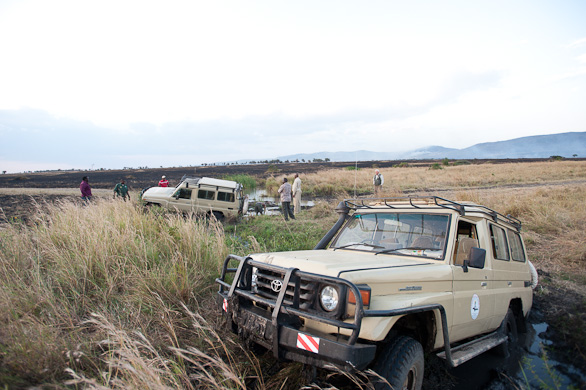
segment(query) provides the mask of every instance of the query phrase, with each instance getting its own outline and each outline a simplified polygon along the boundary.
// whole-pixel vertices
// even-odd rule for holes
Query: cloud
[[[567,48],[571,48],[571,49],[579,47],[586,46],[586,38],[582,38],[575,41],[568,45],[567,44]]]
[[[332,151],[351,150],[357,147],[371,149],[383,147],[380,143],[372,144],[372,139],[389,139],[388,135],[394,131],[389,125],[398,121],[423,115],[438,107],[456,102],[466,94],[483,91],[498,85],[502,74],[492,71],[483,73],[458,73],[448,80],[432,99],[422,104],[395,104],[372,109],[353,109],[321,115],[295,116],[280,114],[273,114],[262,116],[250,116],[239,119],[225,119],[201,121],[188,120],[163,123],[159,125],[143,122],[132,123],[127,128],[119,129],[96,125],[88,121],[78,121],[54,116],[42,110],[27,108],[15,110],[0,110],[0,135],[3,141],[0,150],[3,159],[16,161],[22,159],[33,163],[60,161],[62,169],[98,167],[103,168],[121,168],[127,166],[160,166],[193,165],[241,159],[272,158],[280,154],[311,152],[327,149]],[[398,149],[406,147],[393,142],[394,147]]]

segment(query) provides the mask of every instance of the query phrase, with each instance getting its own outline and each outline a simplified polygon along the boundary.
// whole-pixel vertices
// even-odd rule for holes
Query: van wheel
[[[217,211],[213,211],[212,214],[215,219],[220,222],[222,222],[224,218],[224,217],[223,213]]]
[[[374,369],[386,382],[381,379],[374,385],[376,390],[398,389],[411,390],[419,390],[422,386],[424,370],[424,354],[422,346],[418,341],[406,336],[398,336],[393,339],[385,346],[374,367]]]
[[[518,334],[516,320],[513,312],[509,307],[507,314],[502,323],[500,327],[499,331],[507,336],[507,341],[499,345],[494,349],[497,354],[503,357],[509,357],[512,350],[517,343],[518,339]]]

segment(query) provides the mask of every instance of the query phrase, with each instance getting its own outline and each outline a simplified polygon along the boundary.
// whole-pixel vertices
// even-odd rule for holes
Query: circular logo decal
[[[478,316],[480,308],[480,303],[479,298],[477,294],[475,294],[472,296],[471,303],[471,318],[475,320]]]
[[[281,280],[276,279],[271,282],[271,289],[275,292],[279,292],[281,289],[283,284]]]

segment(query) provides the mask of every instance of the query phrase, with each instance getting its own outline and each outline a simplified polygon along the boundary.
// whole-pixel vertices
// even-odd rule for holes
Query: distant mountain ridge
[[[431,146],[404,152],[376,152],[363,150],[355,151],[304,153],[277,157],[281,161],[309,160],[320,159],[324,160],[327,158],[331,161],[350,161],[432,159],[440,159],[444,158],[455,159],[482,159],[531,158],[547,158],[551,156],[574,157],[586,157],[586,132],[569,132],[556,134],[531,136],[502,141],[481,143],[462,149],[447,148],[440,146]]]

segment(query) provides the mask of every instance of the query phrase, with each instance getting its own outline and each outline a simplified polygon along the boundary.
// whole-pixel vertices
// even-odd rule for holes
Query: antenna
[[[355,153],[355,175],[354,192],[354,198],[356,198],[356,189],[357,173],[357,153]]]

